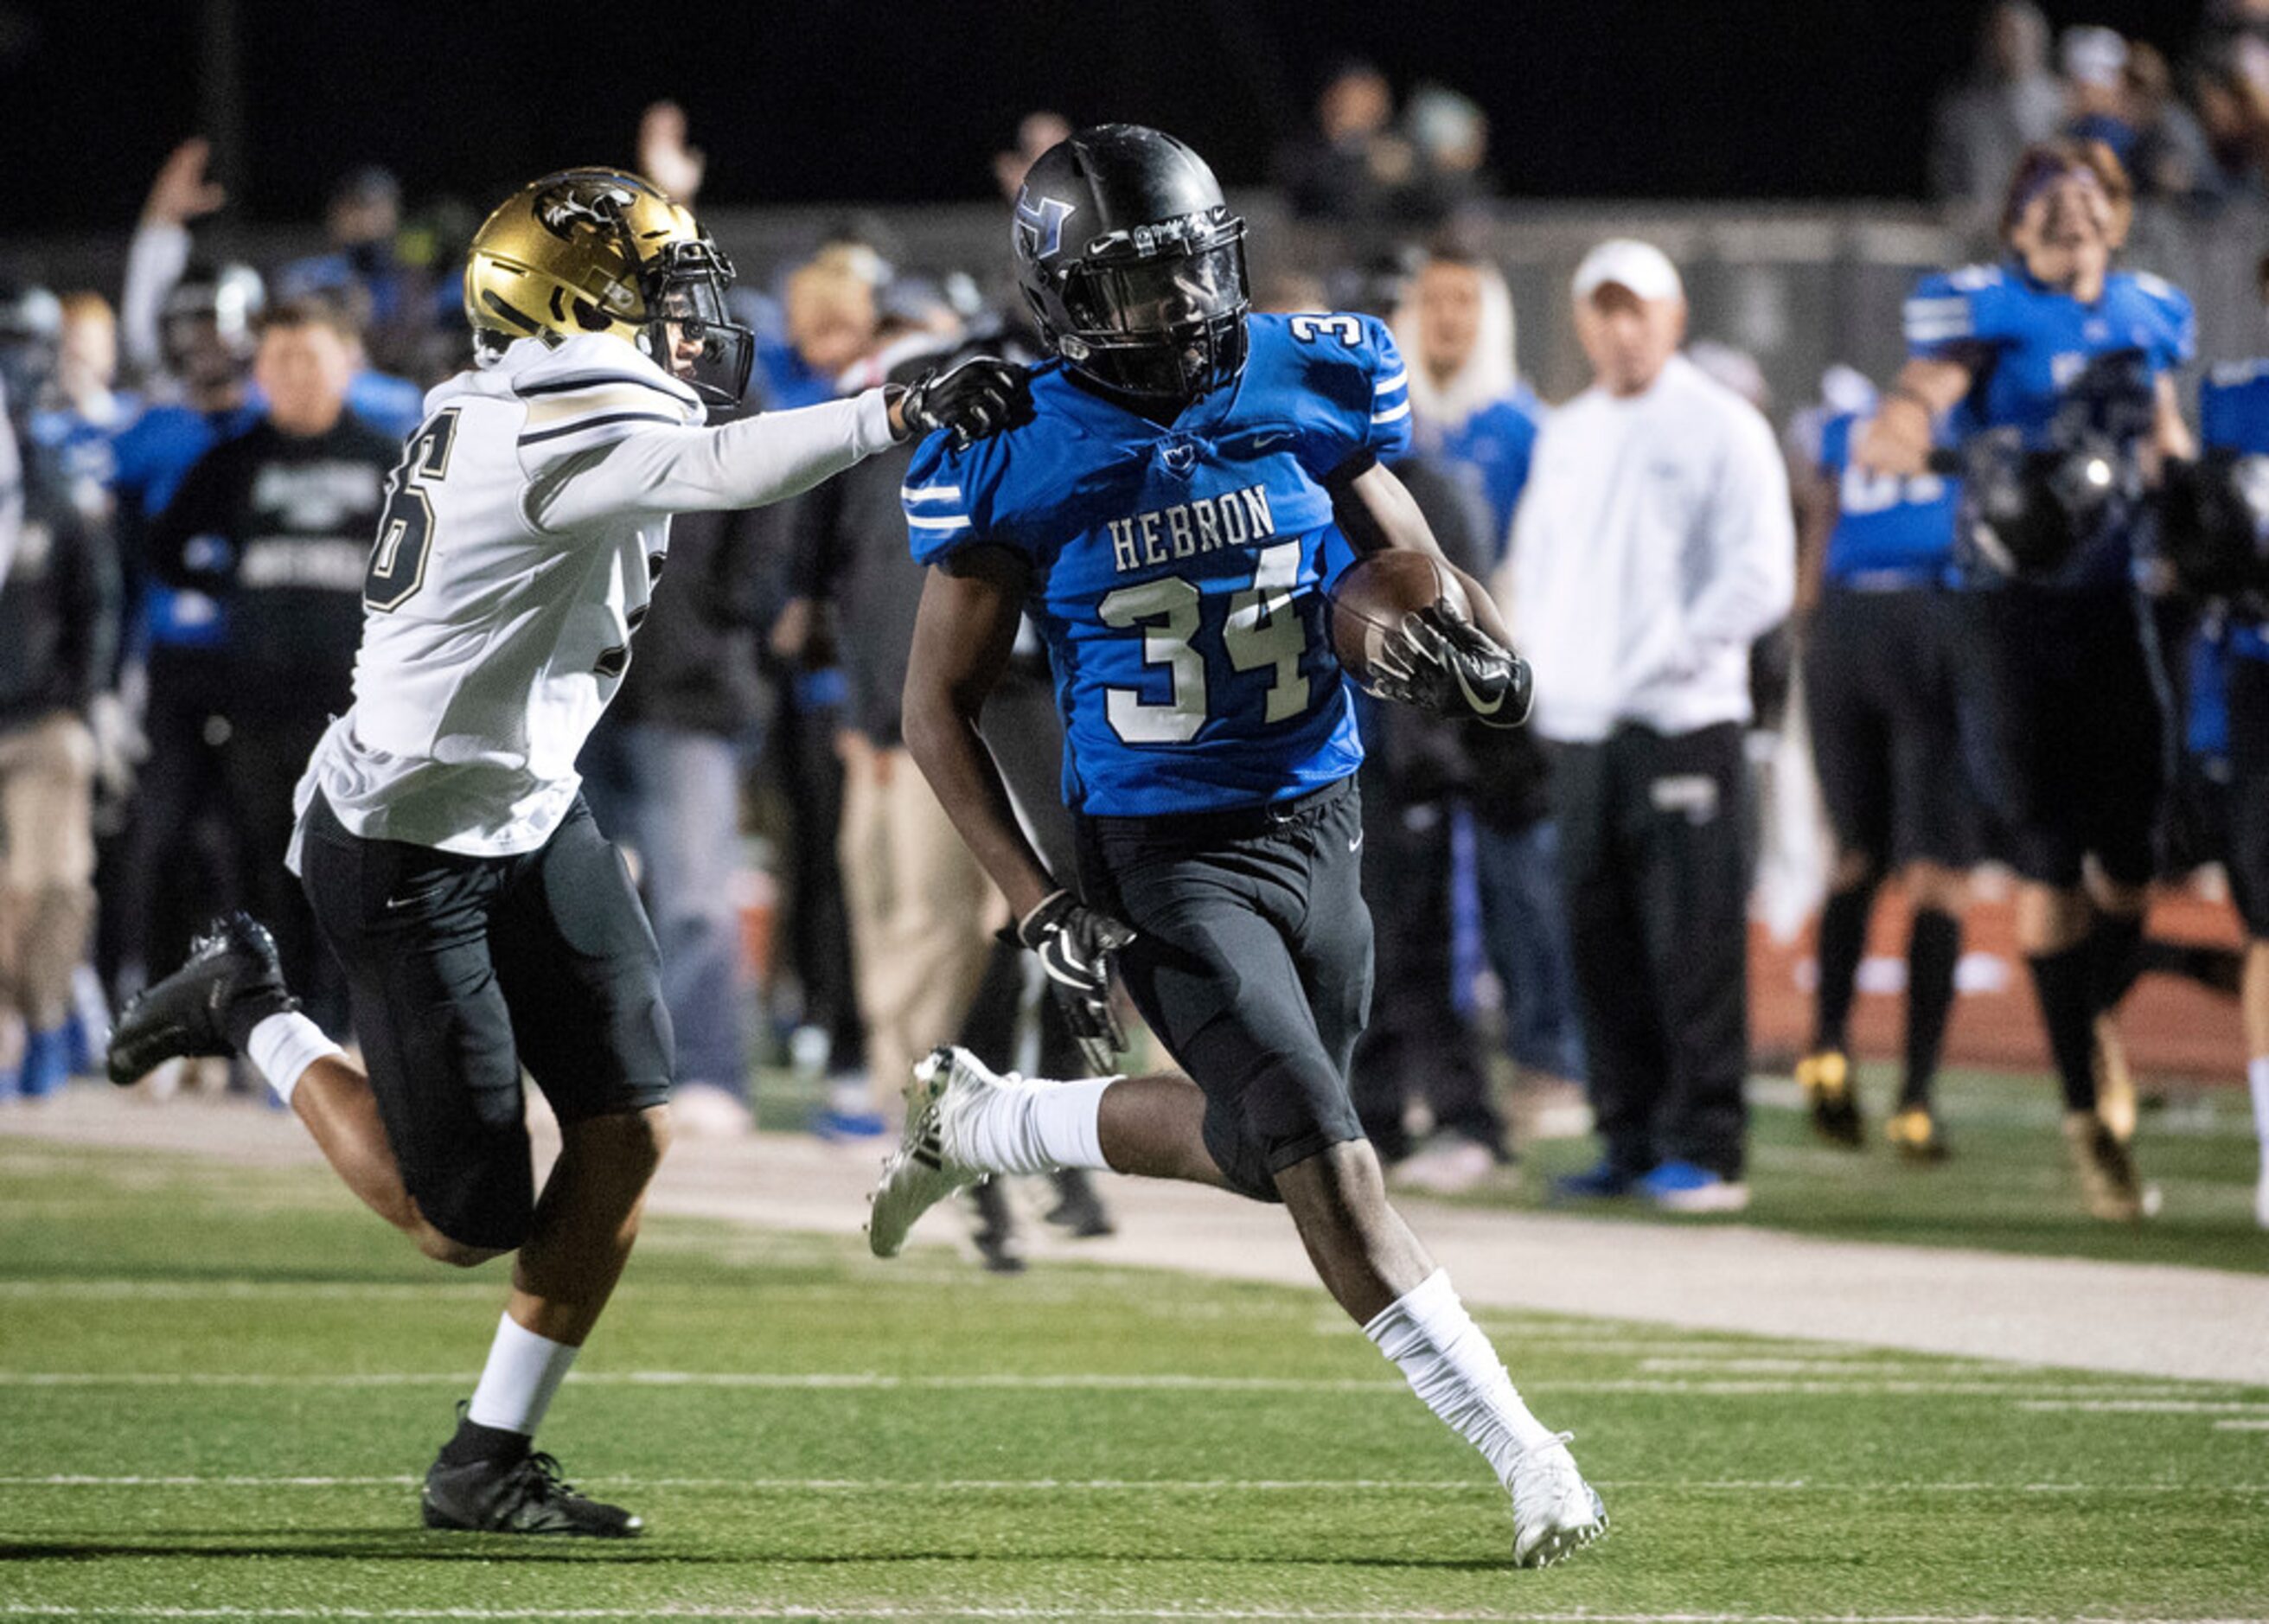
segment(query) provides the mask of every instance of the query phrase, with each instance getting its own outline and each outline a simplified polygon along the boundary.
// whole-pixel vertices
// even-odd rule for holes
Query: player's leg
[[[1914,1161],[1940,1161],[1947,1154],[1946,1141],[1936,1118],[1933,1104],[1934,1082],[1955,1000],[1968,882],[1964,872],[1928,859],[1917,859],[1902,869],[1902,883],[1911,910],[1907,953],[1908,971],[1903,1079],[1896,1111],[1885,1123],[1887,1136],[1902,1155]]]
[[[77,716],[57,712],[0,740],[0,982],[24,1021],[26,1039],[18,1086],[26,1096],[46,1095],[63,1085],[70,1071],[66,1027],[71,1010],[71,978],[85,953],[94,912],[92,808],[94,749],[92,736]]]
[[[2256,1198],[2257,1222],[2269,1229],[2269,661],[2250,657],[2232,660],[2228,674],[2232,774],[2229,801],[2229,866],[2233,885],[2248,937],[2241,1000],[2248,1059],[2248,1077],[2261,1160]]]
[[[528,1477],[530,1462],[541,1478],[544,1458],[532,1454],[532,1442],[558,1388],[610,1301],[638,1236],[646,1191],[668,1145],[672,1030],[660,985],[659,951],[623,861],[580,801],[544,846],[505,868],[487,938],[516,1049],[559,1119],[563,1148],[537,1197],[514,1263],[512,1295],[464,1417],[427,1476],[425,1498],[429,1525],[491,1528],[511,1516],[537,1518],[538,1530],[619,1536],[641,1531],[637,1517]]]
[[[1892,650],[1885,609],[1896,607],[1891,595],[1830,589],[1825,596],[1808,641],[1805,672],[1809,734],[1822,800],[1837,851],[1817,930],[1815,1017],[1811,1049],[1798,1062],[1795,1076],[1809,1104],[1815,1132],[1831,1144],[1856,1149],[1862,1144],[1861,1119],[1848,1055],[1847,1029],[1869,922],[1887,864],[1893,806],[1891,719],[1876,699],[1874,666]]]

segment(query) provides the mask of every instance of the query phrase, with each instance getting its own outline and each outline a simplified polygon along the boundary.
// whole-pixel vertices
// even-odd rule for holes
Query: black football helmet
[[[2169,460],[2159,494],[2159,550],[2182,589],[2196,597],[2228,599],[2251,608],[2269,602],[2269,457],[2209,447],[2196,461]]]
[[[1243,246],[1245,222],[1229,210],[1211,169],[1190,147],[1169,135],[1136,124],[1109,124],[1082,129],[1046,152],[1031,166],[1016,204],[1012,235],[1018,279],[1045,344],[1071,368],[1099,386],[1134,397],[1160,402],[1193,399],[1235,379],[1245,363],[1249,299]]]

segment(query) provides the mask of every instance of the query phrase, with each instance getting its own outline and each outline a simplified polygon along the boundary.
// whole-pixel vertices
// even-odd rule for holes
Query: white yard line
[[[1407,1385],[1395,1378],[1238,1377],[1161,1372],[1124,1373],[1067,1372],[902,1375],[867,1372],[637,1371],[576,1371],[566,1379],[578,1386],[681,1387],[693,1389],[906,1391],[1294,1392],[1402,1395]],[[1853,1377],[1849,1379],[1739,1379],[1617,1378],[1525,1381],[1526,1391],[1567,1394],[1633,1394],[1731,1398],[1882,1396],[1994,1399],[2043,1408],[2269,1410],[2269,1402],[2213,1402],[2177,1396],[2197,1392],[2193,1386]],[[478,1372],[418,1372],[0,1371],[0,1388],[290,1388],[338,1389],[470,1385]]]
[[[1386,1611],[1382,1608],[1124,1608],[1120,1606],[828,1606],[823,1608],[751,1601],[727,1605],[662,1600],[620,1608],[256,1608],[253,1606],[100,1606],[95,1608],[29,1601],[0,1601],[0,1617],[132,1617],[136,1620],[633,1620],[665,1616],[672,1620],[1331,1620],[1336,1624],[1362,1624],[1365,1620],[1438,1621],[1497,1620],[1497,1624],[2260,1624],[2260,1620],[2178,1620],[2169,1617],[2051,1617],[2029,1613],[1482,1613],[1475,1611]]]
[[[1495,1497],[1504,1491],[1485,1479],[1432,1480],[1326,1479],[1315,1480],[942,1479],[647,1477],[610,1475],[610,1487],[695,1492],[902,1494],[976,1493],[1188,1494],[1208,1493],[1395,1492],[1455,1493]],[[1955,1495],[2269,1495],[2269,1482],[2200,1486],[2195,1484],[1941,1481],[1853,1483],[1799,1480],[1598,1480],[1594,1486],[1609,1491],[1794,1495],[1890,1496],[1920,1494]],[[421,1480],[413,1475],[91,1474],[0,1475],[0,1489],[404,1488]]]
[[[654,1603],[633,1607],[519,1608],[471,1607],[286,1607],[159,1606],[81,1607],[58,1604],[0,1603],[0,1617],[183,1620],[228,1619],[418,1620],[602,1620],[657,1618],[706,1620],[1327,1620],[1336,1624],[1363,1624],[1366,1621],[1495,1621],[1498,1624],[2260,1624],[2260,1620],[1980,1613],[1803,1613],[1540,1612],[1302,1608],[1134,1608],[1120,1606],[832,1606],[821,1607],[751,1602],[737,1604]]]

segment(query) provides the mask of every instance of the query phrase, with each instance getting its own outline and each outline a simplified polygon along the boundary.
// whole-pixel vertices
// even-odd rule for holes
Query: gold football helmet
[[[753,357],[753,334],[730,320],[723,295],[734,278],[733,265],[691,213],[640,175],[610,168],[580,168],[554,173],[521,188],[490,215],[473,238],[465,274],[465,306],[479,348],[491,356],[517,339],[534,336],[551,344],[580,333],[610,333],[632,343],[713,403],[735,404],[745,388]]]

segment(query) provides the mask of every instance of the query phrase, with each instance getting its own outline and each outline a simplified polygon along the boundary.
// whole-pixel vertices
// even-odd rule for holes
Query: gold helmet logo
[[[554,173],[521,189],[492,212],[473,238],[465,274],[465,307],[481,351],[491,357],[516,340],[533,336],[552,345],[580,334],[610,334],[633,344],[717,403],[738,401],[753,353],[753,336],[729,320],[722,298],[734,276],[730,263],[691,213],[644,178],[620,169],[584,168]]]

